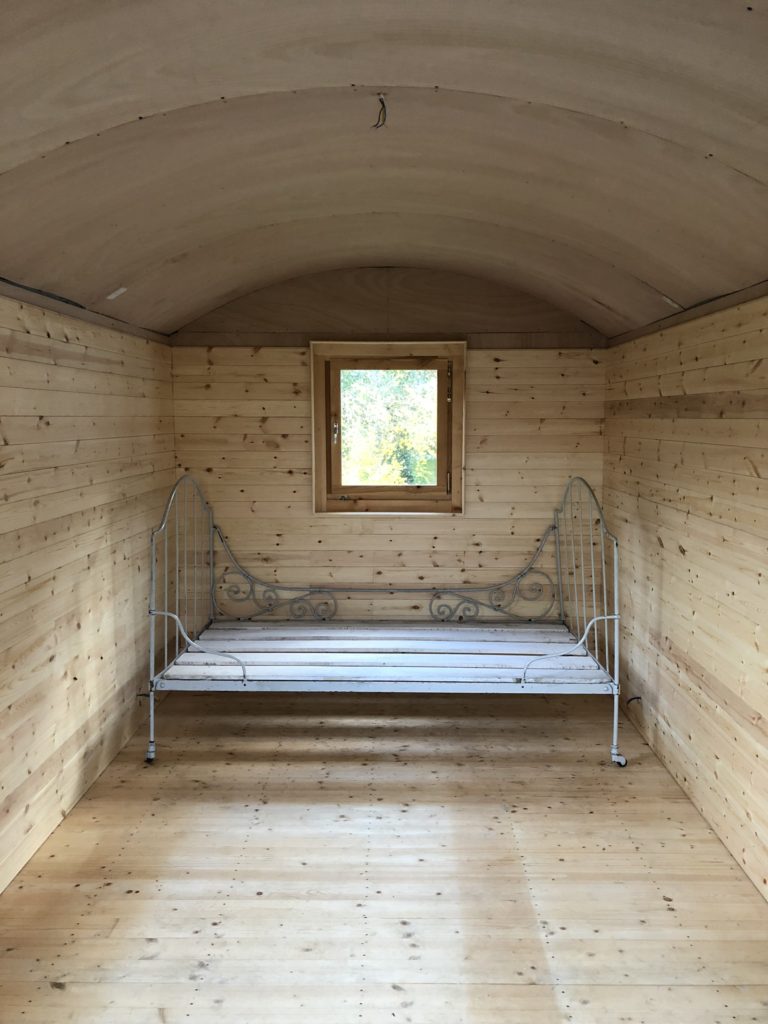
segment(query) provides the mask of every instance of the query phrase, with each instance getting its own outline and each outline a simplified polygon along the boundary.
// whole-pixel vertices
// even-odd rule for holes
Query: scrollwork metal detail
[[[484,615],[514,621],[530,621],[544,619],[551,613],[557,602],[557,590],[555,581],[542,569],[528,568],[517,576],[489,588],[466,587],[434,592],[429,605],[430,616],[436,621],[457,622],[470,622],[478,620]]]
[[[214,584],[214,602],[218,612],[230,614],[239,619],[253,619],[282,613],[292,620],[309,620],[326,621],[334,618],[337,611],[337,599],[332,591],[319,588],[290,588],[266,582],[253,576],[236,564],[223,570]]]
[[[477,620],[480,614],[481,604],[474,598],[464,594],[459,590],[452,591],[437,591],[433,593],[429,605],[430,616],[433,620],[447,622],[465,622]]]
[[[352,586],[290,587],[268,582],[255,577],[238,563],[221,532],[217,529],[217,536],[223,548],[227,564],[214,583],[214,604],[218,615],[250,620],[272,616],[282,616],[288,619],[326,621],[333,619],[338,611],[337,595],[393,595],[420,594],[428,598],[427,609],[432,621],[463,623],[497,619],[508,621],[534,621],[548,618],[558,602],[558,591],[554,579],[536,564],[552,531],[546,532],[533,558],[525,568],[515,576],[489,587],[471,586],[442,589],[423,587],[358,587]]]

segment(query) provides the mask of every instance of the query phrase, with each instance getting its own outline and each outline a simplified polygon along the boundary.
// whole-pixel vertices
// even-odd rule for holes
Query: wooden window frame
[[[314,510],[323,513],[421,513],[460,514],[463,510],[464,413],[466,344],[462,341],[442,342],[318,342],[311,342]],[[436,369],[438,373],[438,427],[437,482],[435,486],[423,485],[379,487],[363,485],[340,487],[341,465],[340,370],[355,369]]]

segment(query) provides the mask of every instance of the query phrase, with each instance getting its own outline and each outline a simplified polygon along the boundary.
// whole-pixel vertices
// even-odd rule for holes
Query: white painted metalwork
[[[191,649],[204,650],[197,638],[213,619],[214,559],[214,524],[212,511],[195,479],[186,473],[177,480],[168,498],[159,526],[152,531],[151,539],[149,616],[150,620],[149,658],[150,666],[149,709],[149,740],[147,760],[152,761],[155,755],[155,696],[157,682],[182,653]],[[242,664],[234,654],[228,654],[238,665]]]
[[[614,763],[623,767],[627,761],[618,751],[620,618],[619,609],[619,563],[618,540],[608,529],[600,504],[591,486],[582,477],[574,477],[567,484],[561,503],[554,512],[554,526],[557,542],[558,583],[562,620],[612,679],[614,700],[611,757]]]
[[[429,595],[428,612],[433,621],[474,622],[486,618],[530,622],[550,619],[557,621],[559,587],[554,578],[540,565],[551,537],[554,541],[555,527],[551,524],[545,531],[534,555],[527,565],[514,576],[491,586],[467,586],[440,590],[424,586],[404,587],[358,586],[290,587],[269,583],[255,576],[240,564],[220,529],[214,526],[215,535],[224,553],[223,565],[214,584],[215,616],[243,620],[282,616],[299,620],[311,618],[326,621],[333,619],[338,611],[337,595]]]
[[[424,587],[285,587],[260,580],[238,563],[195,479],[185,474],[173,488],[159,526],[153,531],[150,594],[150,736],[147,761],[155,758],[155,695],[157,691],[265,692],[600,693],[613,695],[612,762],[626,764],[618,749],[619,674],[618,542],[608,529],[593,489],[581,478],[572,478],[531,560],[519,573],[495,586],[436,589]],[[426,595],[429,618],[424,624],[331,622],[338,611],[338,594]],[[550,541],[554,549],[555,577],[541,565]],[[221,569],[216,569],[216,545],[221,549]]]

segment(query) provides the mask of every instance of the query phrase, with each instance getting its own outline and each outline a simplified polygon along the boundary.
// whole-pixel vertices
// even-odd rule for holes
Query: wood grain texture
[[[2,397],[0,430],[0,650],[3,713],[0,725],[0,888],[4,887],[75,803],[132,732],[138,719],[136,693],[146,674],[148,541],[174,476],[170,352],[165,346],[13,301],[0,298],[0,393]]]
[[[204,315],[170,337],[173,345],[299,345],[313,340],[362,339],[442,340],[466,335],[469,347],[597,347],[604,342],[601,334],[572,315],[558,310],[546,301],[494,281],[463,274],[412,267],[364,267],[307,275],[255,291]]]
[[[768,896],[768,652],[766,584],[768,557],[768,389],[764,369],[768,364],[768,299],[764,298],[624,344],[608,353],[608,390],[604,499],[606,512],[622,546],[625,695],[643,697],[630,705],[631,717],[761,891]]]
[[[763,1022],[768,991],[768,908],[690,802],[631,726],[621,728],[632,766],[622,772],[605,764],[605,735],[610,715],[602,698],[320,697],[172,697],[163,704],[161,757],[151,769],[143,763],[143,737],[138,734],[0,899],[0,1023],[5,1024],[254,1024],[381,1024],[617,1024],[691,1024]]]
[[[63,9],[55,0],[7,0],[0,49],[0,94],[5,98],[0,157],[0,262],[4,276],[134,324],[170,332],[226,301],[291,277],[344,267],[410,265],[470,273],[533,293],[612,336],[765,279],[768,207],[765,42],[768,31],[764,6],[701,0],[594,3],[586,16],[566,0],[540,5],[482,0],[466,8],[434,0],[360,1],[351,25],[344,0],[290,1],[269,5],[221,0],[214,20],[204,0],[158,0],[141,8],[90,0]],[[383,131],[370,131],[383,89],[390,115]]]
[[[311,428],[309,393],[309,355],[306,349],[234,348],[173,348],[178,468],[199,478],[220,524],[242,563],[264,579],[287,583],[413,585],[484,584],[502,580],[518,571],[531,557],[570,476],[579,473],[601,488],[604,370],[602,350],[485,350],[468,352],[465,458],[465,511],[463,515],[325,515],[312,513]],[[424,611],[424,600],[412,597],[344,600],[341,613],[346,616],[405,618]],[[265,398],[271,387],[295,389],[293,400]]]

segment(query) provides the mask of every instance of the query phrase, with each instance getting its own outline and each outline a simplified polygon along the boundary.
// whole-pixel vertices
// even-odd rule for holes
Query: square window
[[[333,512],[461,512],[462,506],[464,363],[465,343],[419,343],[314,342],[312,348],[315,510]]]

